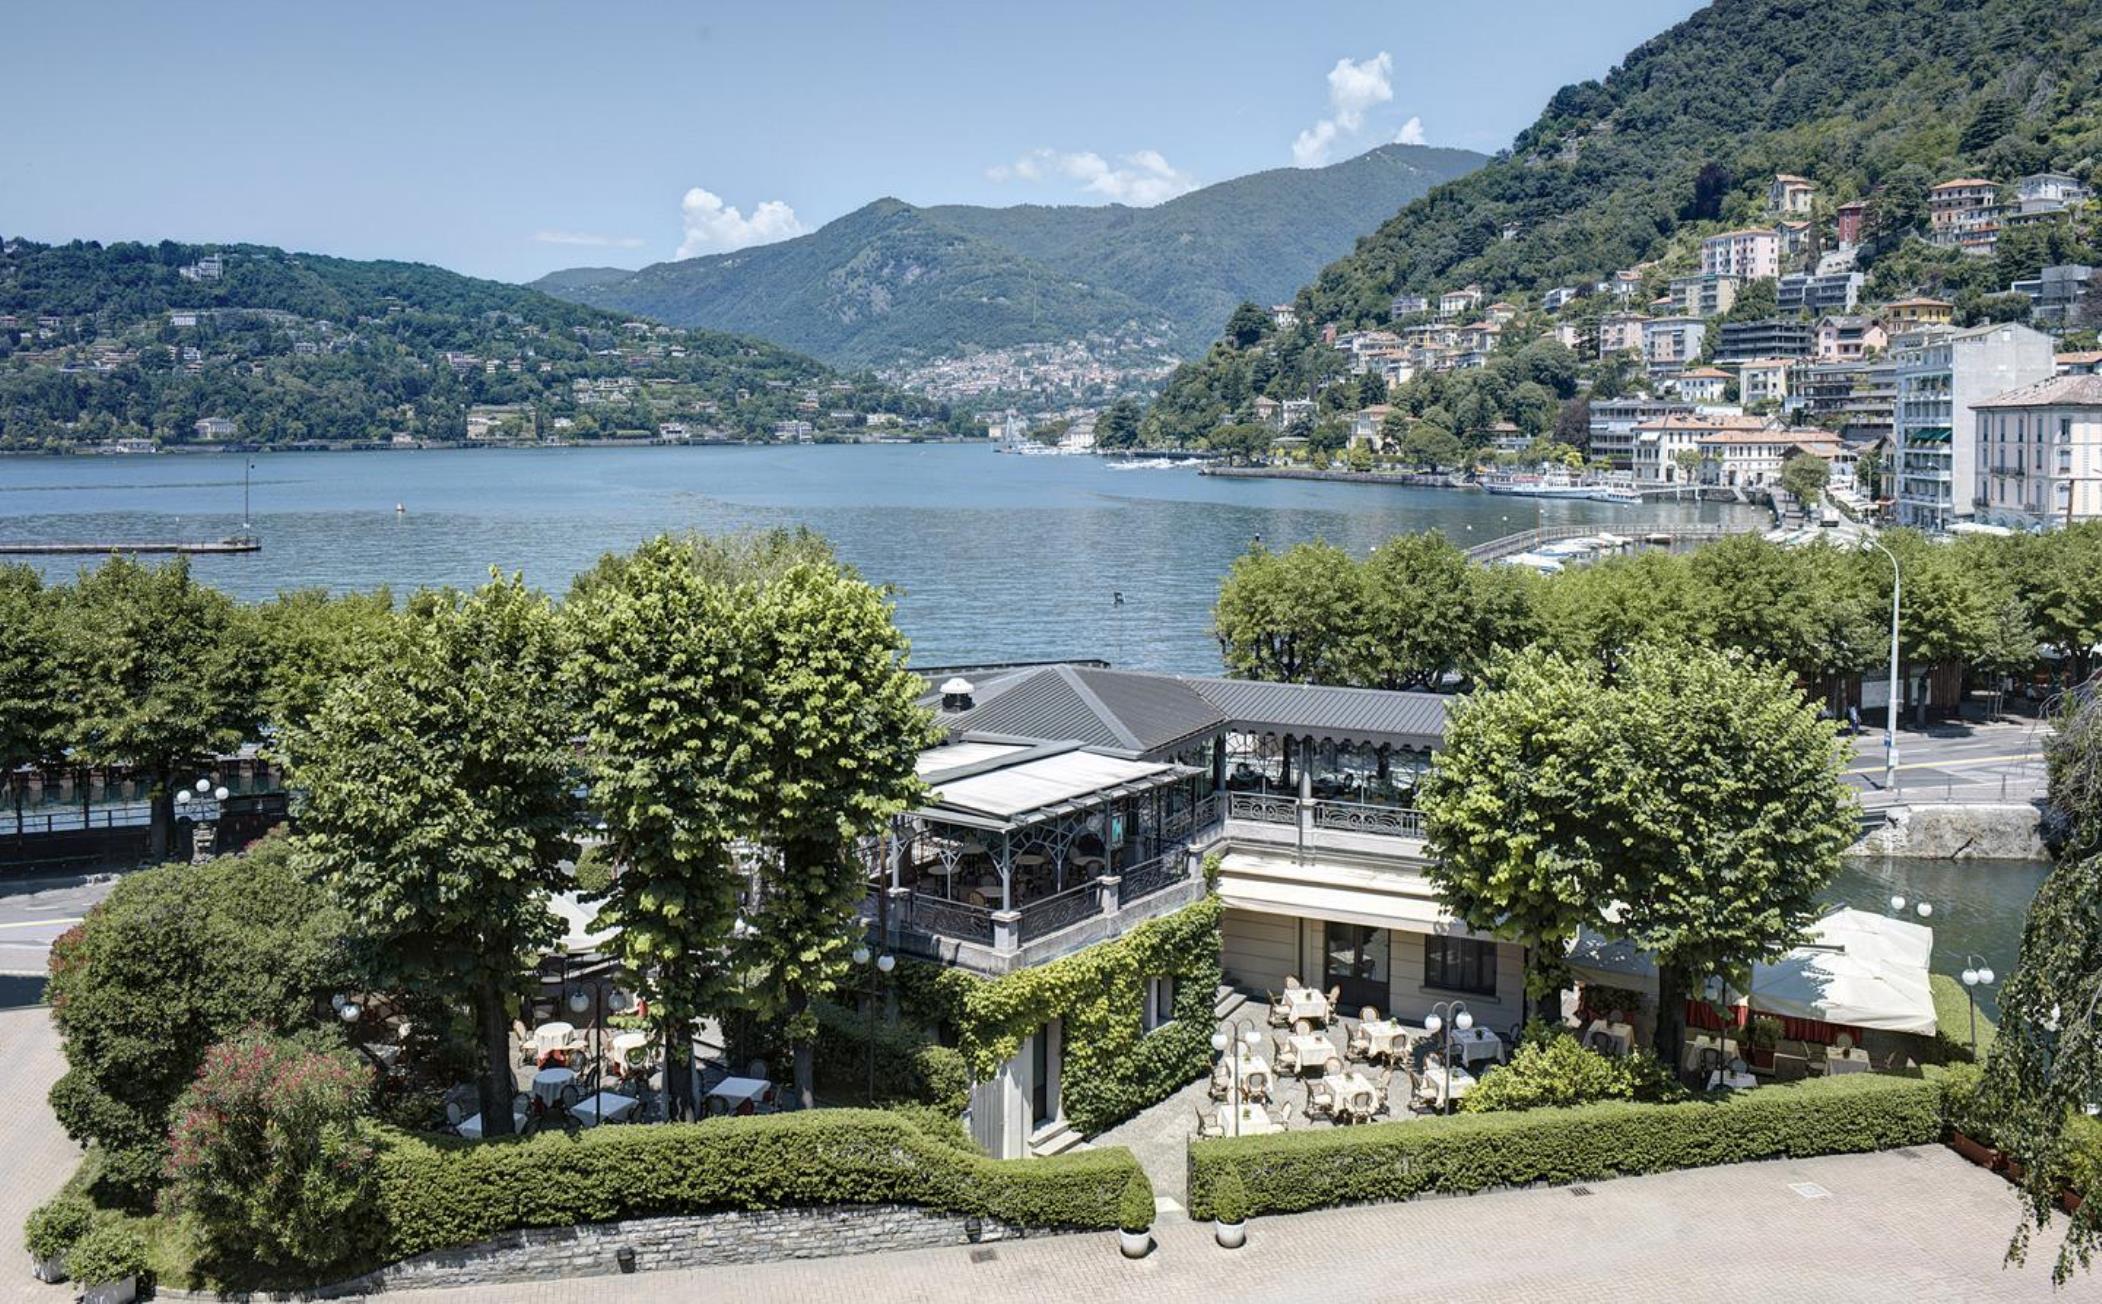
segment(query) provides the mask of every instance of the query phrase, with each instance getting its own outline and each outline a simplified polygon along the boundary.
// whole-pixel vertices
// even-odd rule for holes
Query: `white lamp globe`
[[[1961,971],[1960,978],[1963,984],[1968,987],[1975,987],[1981,979],[1980,971],[1974,968],[1967,968]]]
[[[1250,1028],[1243,1031],[1242,1037],[1244,1044],[1252,1048],[1259,1044],[1260,1038],[1255,1029]]]
[[[362,1011],[360,1006],[354,1002],[347,1002],[337,1012],[344,1023],[354,1023],[361,1017]]]
[[[1470,1012],[1463,1009],[1457,1013],[1454,1019],[1454,1023],[1457,1029],[1464,1032],[1470,1029],[1473,1025],[1473,1018]]]
[[[187,788],[174,793],[174,802],[177,807],[186,807],[189,803],[191,799],[191,793]]]
[[[338,993],[331,996],[331,1005],[333,1010],[339,1011],[349,1002],[349,998],[345,994]]]
[[[1901,895],[1893,895],[1890,899],[1890,905],[1893,911],[1902,911],[1905,907],[1907,903],[1905,898]]]
[[[584,991],[580,989],[569,994],[567,1001],[570,1010],[580,1014],[586,1011],[590,1005],[590,996]]]
[[[1979,970],[1979,980],[1982,984],[1989,985],[1993,984],[1996,976],[1994,971],[1989,967]]]
[[[201,778],[196,781],[195,790],[200,794],[208,792],[211,786],[209,778]]]
[[[223,786],[220,786],[215,789],[213,794],[216,800],[222,802],[226,801],[230,795],[229,789]]]
[[[1427,1016],[1425,1020],[1426,1031],[1431,1034],[1436,1034],[1442,1029],[1443,1023],[1442,1017],[1434,1013]]]
[[[1926,918],[1931,917],[1933,910],[1931,903],[1922,901],[1917,904],[1916,911],[1920,918]]]
[[[1211,1043],[1215,1051],[1223,1053],[1230,1040],[1225,1030],[1221,1029],[1212,1036]]]
[[[852,962],[856,965],[865,965],[870,960],[870,954],[866,946],[857,946],[853,951],[851,956]]]
[[[883,954],[877,958],[876,964],[879,971],[886,974],[892,971],[895,965],[895,957],[889,954]]]

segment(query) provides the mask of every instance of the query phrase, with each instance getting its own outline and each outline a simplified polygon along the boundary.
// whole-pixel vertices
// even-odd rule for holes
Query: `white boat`
[[[1112,458],[1105,461],[1106,468],[1114,470],[1136,470],[1173,469],[1186,465],[1188,463],[1169,458],[1123,459]]]
[[[1539,552],[1526,552],[1499,559],[1501,563],[1529,568],[1543,574],[1556,574],[1564,569],[1565,561]]]

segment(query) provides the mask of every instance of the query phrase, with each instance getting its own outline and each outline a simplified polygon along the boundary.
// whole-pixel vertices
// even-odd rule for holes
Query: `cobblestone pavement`
[[[20,1253],[20,1228],[29,1211],[53,1194],[75,1169],[81,1153],[58,1126],[46,1102],[46,1092],[64,1070],[57,1034],[41,1004],[0,1009],[0,1064],[6,1065],[11,1089],[9,1107],[0,1111],[0,1238],[8,1252],[0,1258],[0,1300],[59,1304],[70,1297],[62,1287],[41,1286],[29,1277],[25,1260]]]
[[[726,1299],[742,1304],[1023,1299],[1035,1304],[1130,1299],[1156,1304],[1249,1299],[1341,1302],[1454,1295],[1471,1300],[1674,1301],[1716,1292],[1762,1299],[1842,1299],[1850,1301],[2102,1299],[2102,1280],[2082,1279],[2054,1295],[2047,1276],[2056,1236],[2041,1237],[2027,1268],[2004,1268],[2001,1259],[2017,1214],[2012,1188],[1939,1146],[1920,1150],[1703,1169],[1596,1184],[1580,1199],[1565,1187],[1344,1209],[1251,1221],[1247,1248],[1229,1253],[1211,1244],[1209,1226],[1165,1216],[1154,1255],[1135,1264],[1119,1258],[1113,1234],[1096,1234],[848,1258],[386,1295],[386,1304],[426,1301],[550,1304]]]

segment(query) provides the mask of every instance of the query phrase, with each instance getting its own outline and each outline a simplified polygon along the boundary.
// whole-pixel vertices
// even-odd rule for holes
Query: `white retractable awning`
[[[1433,888],[1423,876],[1331,863],[1303,864],[1233,851],[1221,863],[1218,894],[1227,908],[1427,934],[1473,935],[1445,912],[1436,900]]]

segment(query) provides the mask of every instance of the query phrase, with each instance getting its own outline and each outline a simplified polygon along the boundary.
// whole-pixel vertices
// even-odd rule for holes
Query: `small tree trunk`
[[[484,1137],[510,1135],[514,1132],[511,1104],[515,1091],[515,1081],[511,1068],[508,1024],[502,986],[493,973],[483,977],[475,1002],[475,1013],[486,1061],[478,1089]]]
[[[814,1086],[814,1046],[810,1035],[804,1029],[810,1006],[809,993],[799,984],[790,987],[787,992],[791,1027],[798,1030],[792,1042],[793,1084],[798,1109],[815,1109]]]
[[[156,865],[168,859],[172,832],[174,806],[170,772],[164,769],[155,769],[150,797],[149,856]]]
[[[692,1069],[692,1035],[690,1022],[681,1018],[667,1020],[665,1054],[666,1121],[676,1121],[697,1117],[698,1110],[694,1095],[694,1077]]]
[[[1562,1016],[1561,990],[1559,984],[1533,965],[1535,957],[1540,954],[1541,948],[1536,945],[1527,947],[1526,954],[1528,967],[1527,986],[1529,991],[1537,990],[1538,994],[1532,997],[1530,1011],[1527,1017],[1552,1027],[1559,1026]]]
[[[1685,1042],[1685,1024],[1686,980],[1682,969],[1676,965],[1659,964],[1658,969],[1658,1007],[1653,1045],[1658,1058],[1671,1072],[1678,1072],[1683,1060],[1683,1049]]]

